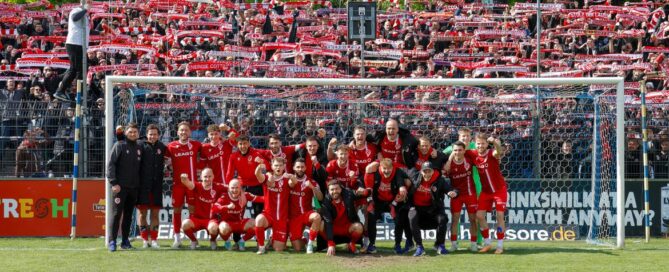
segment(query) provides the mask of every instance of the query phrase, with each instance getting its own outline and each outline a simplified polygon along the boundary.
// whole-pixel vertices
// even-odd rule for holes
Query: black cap
[[[421,167],[421,171],[429,169],[432,169],[433,171],[433,166],[431,162],[427,161],[423,163],[422,163]]]

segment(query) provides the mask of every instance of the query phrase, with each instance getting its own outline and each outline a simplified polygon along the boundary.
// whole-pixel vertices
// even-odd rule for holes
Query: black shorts
[[[163,199],[162,190],[160,187],[156,188],[154,187],[152,190],[148,191],[140,191],[138,196],[137,205],[140,206],[148,206],[148,208],[162,208],[163,206]]]

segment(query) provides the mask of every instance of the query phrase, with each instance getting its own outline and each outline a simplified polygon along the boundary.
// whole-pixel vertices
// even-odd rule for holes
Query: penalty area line
[[[43,248],[45,247],[40,248],[20,247],[22,248],[10,247],[0,247],[0,251],[88,251],[107,250],[104,248]]]

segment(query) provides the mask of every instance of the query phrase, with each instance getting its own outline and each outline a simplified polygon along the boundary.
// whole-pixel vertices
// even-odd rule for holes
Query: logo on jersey
[[[210,194],[212,198],[214,198],[216,194],[216,192],[213,188],[210,190]]]
[[[159,155],[161,155],[162,151],[159,149],[158,148],[156,153]]]

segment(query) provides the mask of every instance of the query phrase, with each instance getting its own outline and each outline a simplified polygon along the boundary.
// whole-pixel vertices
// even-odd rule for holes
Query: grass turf
[[[80,238],[73,241],[63,238],[1,238],[0,243],[0,261],[3,271],[222,271],[283,271],[349,271],[354,270],[377,271],[479,271],[662,271],[669,265],[669,239],[653,239],[648,245],[637,239],[627,239],[625,250],[614,250],[587,244],[583,241],[571,242],[506,242],[504,255],[471,253],[463,247],[469,244],[462,241],[460,250],[441,257],[428,248],[426,256],[416,258],[409,255],[399,256],[392,254],[392,243],[379,243],[381,253],[373,255],[356,255],[346,254],[343,246],[338,246],[337,257],[328,257],[323,253],[308,255],[301,253],[278,253],[271,251],[263,256],[256,256],[254,242],[247,243],[247,252],[230,252],[220,249],[214,252],[210,250],[208,241],[201,241],[201,248],[192,252],[185,246],[179,250],[169,248],[171,241],[161,241],[162,250],[141,249],[141,242],[133,241],[134,250],[120,250],[112,254],[104,248],[102,239],[88,239]],[[431,245],[431,241],[424,244]]]

